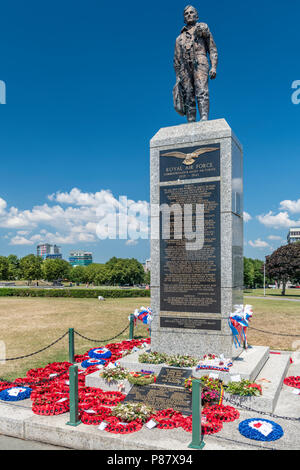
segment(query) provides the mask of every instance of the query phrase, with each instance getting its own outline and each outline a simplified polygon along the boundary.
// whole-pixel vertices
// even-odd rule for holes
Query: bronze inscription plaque
[[[191,179],[212,177],[216,177],[220,176],[220,146],[219,142],[214,144],[191,147],[179,148],[174,150],[160,151],[160,182]]]
[[[160,188],[160,205],[165,204],[167,208],[173,205],[176,209],[168,214],[170,223],[169,234],[166,229],[166,215],[160,214],[160,307],[161,317],[171,316],[175,313],[174,317],[195,317],[191,313],[221,313],[221,303],[220,216],[220,181],[213,182],[164,186]],[[202,245],[195,242],[195,250],[190,240],[186,238],[185,224],[189,223],[194,230],[198,222],[202,232]],[[173,328],[181,328],[204,329],[206,320],[197,323],[189,321],[189,326],[183,326],[184,318],[180,318],[180,322],[174,321]],[[184,215],[184,204],[189,204],[193,208],[191,217],[186,219]],[[197,222],[196,217],[196,203],[202,207],[202,219]],[[217,322],[212,327],[206,329],[221,329]]]
[[[160,384],[174,386],[179,386],[183,387],[184,385],[185,380],[191,376],[192,374],[192,369],[184,369],[167,367],[163,367],[157,378],[156,383],[156,384]]]
[[[192,394],[185,389],[174,387],[154,385],[142,386],[133,385],[130,391],[124,400],[126,402],[143,403],[153,407],[156,410],[171,408],[186,415],[190,415],[192,412]]]
[[[166,328],[194,329],[203,330],[208,330],[221,331],[221,320],[211,319],[196,318],[188,317],[180,317],[178,316],[174,317],[170,316],[164,317],[160,316],[160,326]]]

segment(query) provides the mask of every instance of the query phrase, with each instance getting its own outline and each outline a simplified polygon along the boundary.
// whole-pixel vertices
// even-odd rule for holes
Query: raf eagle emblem
[[[202,148],[190,153],[185,153],[177,151],[171,152],[163,155],[163,157],[174,157],[178,158],[183,159],[183,164],[188,165],[192,165],[199,156],[208,152],[211,152],[217,150],[217,148]]]

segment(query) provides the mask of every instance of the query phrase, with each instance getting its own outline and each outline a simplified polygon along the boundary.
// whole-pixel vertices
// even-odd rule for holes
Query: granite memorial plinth
[[[151,306],[153,314],[151,333],[151,350],[171,354],[187,354],[197,357],[208,353],[223,354],[229,358],[239,355],[242,349],[233,349],[232,335],[227,319],[236,304],[243,304],[243,158],[241,145],[224,119],[192,123],[160,129],[152,139],[150,145],[151,167]]]

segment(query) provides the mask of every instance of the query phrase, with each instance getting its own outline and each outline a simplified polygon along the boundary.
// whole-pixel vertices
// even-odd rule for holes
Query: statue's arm
[[[177,38],[175,45],[174,58],[174,59],[173,63],[177,81],[181,80],[180,79],[181,60],[180,49],[179,42]]]
[[[210,76],[213,80],[216,76],[216,72],[218,63],[218,53],[215,41],[211,32],[209,32],[209,34],[207,38],[207,43],[211,64]]]

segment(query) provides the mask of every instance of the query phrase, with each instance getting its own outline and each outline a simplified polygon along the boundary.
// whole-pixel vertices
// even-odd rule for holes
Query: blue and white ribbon
[[[244,342],[246,348],[247,346],[247,337],[246,332],[248,325],[249,327],[249,322],[253,314],[252,307],[251,305],[236,305],[234,313],[231,314],[228,320],[228,323],[233,335],[233,339],[234,341],[235,347],[242,346]]]
[[[136,309],[134,312],[134,320],[136,321],[137,319],[143,322],[143,324],[150,326],[152,321],[152,312],[150,307],[146,307],[142,306],[140,309]]]

